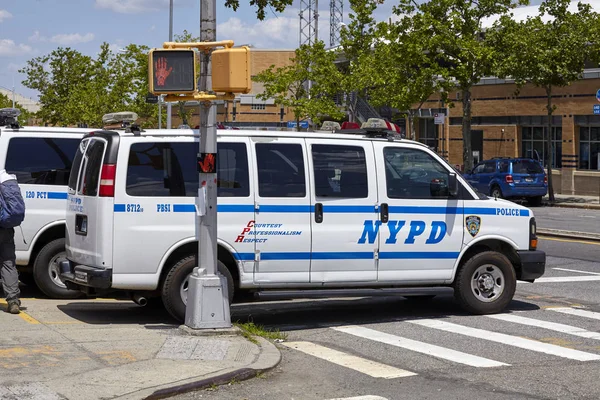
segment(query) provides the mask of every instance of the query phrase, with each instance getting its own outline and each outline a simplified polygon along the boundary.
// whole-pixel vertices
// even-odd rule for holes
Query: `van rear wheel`
[[[492,314],[501,312],[506,308],[513,298],[516,288],[516,274],[511,262],[503,254],[492,251],[486,251],[473,256],[462,265],[457,274],[454,285],[454,296],[464,310],[474,314]]]
[[[34,280],[39,289],[47,296],[54,299],[75,299],[83,296],[83,293],[75,290],[69,290],[60,277],[60,273],[59,262],[66,259],[65,242],[65,238],[60,238],[47,243],[39,252],[34,262],[33,271]]]
[[[193,270],[197,265],[195,256],[188,256],[174,264],[165,278],[162,285],[161,292],[163,303],[166,309],[174,318],[180,322],[185,321],[185,313],[187,301],[188,283]],[[229,303],[231,304],[233,300],[234,290],[234,285],[233,278],[225,265],[221,261],[217,261],[217,272],[225,277],[227,282]]]

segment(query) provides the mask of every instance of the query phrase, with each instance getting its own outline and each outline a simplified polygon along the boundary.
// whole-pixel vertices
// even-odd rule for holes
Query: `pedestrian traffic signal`
[[[197,81],[195,51],[191,49],[152,49],[149,54],[149,92],[155,95],[164,94],[179,94],[194,93],[196,90],[196,83]]]
[[[212,89],[214,92],[227,93],[249,93],[251,89],[250,64],[250,48],[245,46],[234,48],[227,48],[214,50],[211,55],[212,67]]]

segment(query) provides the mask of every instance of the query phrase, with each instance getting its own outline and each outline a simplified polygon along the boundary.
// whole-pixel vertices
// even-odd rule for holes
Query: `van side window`
[[[388,198],[422,199],[449,198],[448,184],[449,180],[449,171],[442,164],[435,160],[432,156],[421,150],[406,148],[390,147],[386,147],[384,151],[387,192]]]
[[[306,185],[305,170],[302,146],[300,144],[280,143],[256,143],[256,152],[258,171],[259,197],[306,197]]]
[[[9,140],[5,168],[10,174],[16,174],[19,184],[67,185],[72,164],[73,158],[77,150],[80,138],[13,138]]]
[[[179,143],[157,142],[134,143],[130,149],[127,174],[126,191],[129,196],[152,197],[197,197],[199,182],[197,163],[198,144],[194,142]],[[218,181],[218,196],[227,197],[249,197],[248,161],[245,143],[218,143],[217,165]]]
[[[354,198],[364,198],[368,197],[368,178],[365,153],[363,148],[356,146],[334,145],[320,145],[314,144],[312,147],[312,155],[314,167],[315,195],[319,197]]]

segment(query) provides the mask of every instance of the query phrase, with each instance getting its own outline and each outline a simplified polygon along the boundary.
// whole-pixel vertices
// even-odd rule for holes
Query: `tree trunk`
[[[414,124],[414,112],[411,108],[408,113],[409,130],[410,134],[410,139],[412,140],[416,140],[416,132]]]
[[[464,171],[472,170],[473,166],[473,158],[471,138],[471,94],[469,89],[462,89],[461,93],[462,95],[463,114],[462,123],[463,149],[463,157]]]
[[[552,92],[552,86],[546,86],[547,102],[547,113],[548,119],[546,132],[544,144],[545,162],[547,170],[548,184],[548,191],[549,199],[550,203],[554,203],[555,199],[553,188],[552,163],[553,165],[552,140],[552,116],[553,112],[551,92]]]
[[[300,132],[300,118],[298,117],[296,117],[296,131],[299,132]]]

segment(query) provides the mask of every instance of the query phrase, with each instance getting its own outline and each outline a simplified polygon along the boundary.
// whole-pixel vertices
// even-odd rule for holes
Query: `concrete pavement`
[[[6,302],[0,300],[0,399],[7,400],[149,399],[161,398],[195,389],[251,378],[276,366],[280,360],[280,352],[272,343],[256,336],[256,344],[239,335],[202,337],[186,335],[161,308],[142,308],[129,301],[102,300],[55,300],[30,298],[23,300],[24,312],[19,315],[6,314]]]
[[[556,207],[572,208],[589,209],[600,209],[600,196],[579,196],[571,195],[555,194],[555,203],[551,206]],[[544,203],[548,205],[548,195],[544,199]]]

